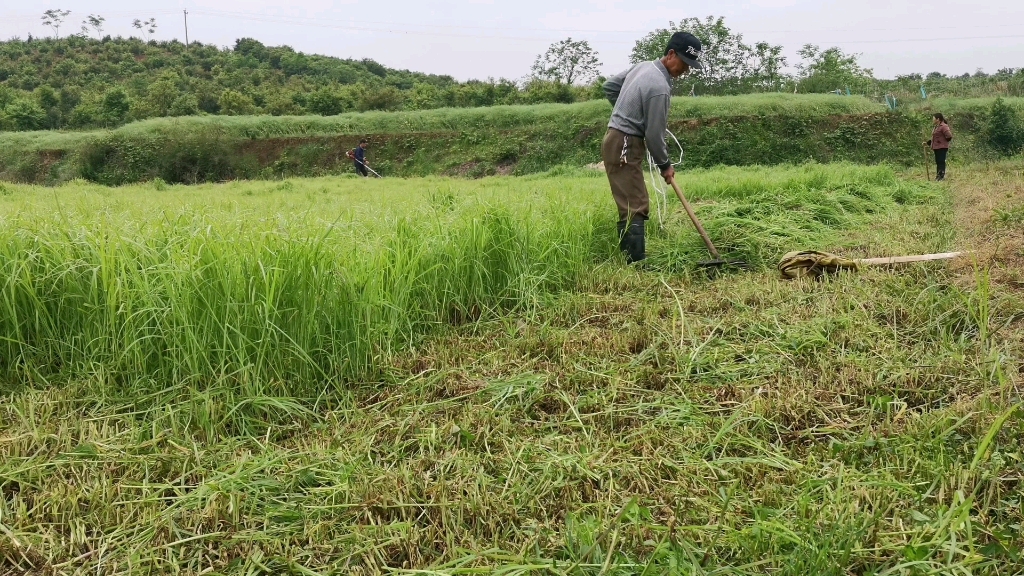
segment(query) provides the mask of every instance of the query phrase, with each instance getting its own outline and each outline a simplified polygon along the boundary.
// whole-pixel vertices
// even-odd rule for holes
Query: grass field
[[[130,124],[113,131],[126,134],[155,134],[187,132],[217,128],[233,136],[256,139],[287,136],[397,134],[477,129],[508,130],[552,123],[589,125],[606,123],[612,107],[602,99],[572,104],[550,104],[469,108],[454,108],[408,112],[381,112],[349,113],[326,117],[313,115],[286,117],[262,116],[214,116],[153,119]],[[862,97],[841,97],[826,95],[754,94],[750,95],[708,98],[673,98],[671,114],[674,119],[785,114],[814,116],[879,112],[885,108]],[[34,149],[59,149],[77,146],[84,138],[96,138],[108,131],[75,132],[40,131],[36,132],[10,132],[0,135],[0,146],[8,145]]]
[[[991,107],[996,100],[993,96],[985,98],[937,98],[915,102],[914,107],[942,112],[948,116],[954,116],[966,113],[975,113]],[[1008,97],[1002,99],[1006,104],[1019,111],[1024,111],[1024,97]]]
[[[78,182],[55,188],[3,184],[0,194],[0,481],[0,556],[13,573],[350,574],[1018,574],[1024,569],[1020,388],[1024,180],[1018,162],[969,167],[942,186],[888,168],[846,165],[694,170],[679,179],[723,251],[752,262],[754,270],[708,279],[692,270],[703,248],[674,200],[651,233],[647,270],[626,268],[614,251],[614,213],[602,174],[561,169],[524,178],[365,180],[338,177],[183,187],[155,183],[114,189]],[[868,257],[959,248],[977,249],[976,257],[954,265],[863,271],[819,282],[779,280],[771,266],[788,249],[815,248]]]
[[[327,117],[319,116],[276,117],[272,116],[214,116],[152,119],[133,123],[111,131],[58,131],[8,132],[0,134],[0,146],[28,150],[75,149],[108,133],[125,134],[174,135],[213,130],[232,136],[252,139],[307,136],[397,134],[481,129],[490,130],[512,130],[547,124],[588,126],[606,124],[611,108],[607,102],[597,100],[572,104],[552,104],[441,109],[411,112],[380,112],[350,113]],[[860,96],[845,97],[828,94],[753,94],[749,95],[700,98],[673,97],[670,120],[682,120],[744,116],[814,117],[870,114],[884,111],[885,107]],[[908,108],[944,111],[951,116],[962,113],[977,113],[992,105],[994,98],[955,99],[941,98],[907,104]],[[1017,109],[1024,109],[1024,98],[1004,98],[1006,102]]]
[[[123,185],[161,179],[172,184],[332,175],[352,172],[352,165],[345,155],[363,137],[369,138],[371,163],[386,175],[408,177],[438,175],[474,177],[541,173],[558,166],[578,167],[600,161],[597,153],[611,107],[606,101],[591,101],[568,105],[552,104],[407,112],[347,114],[327,117],[218,116],[152,119],[109,130],[82,132],[53,131],[0,133],[0,181],[57,185],[80,178],[107,185]],[[761,94],[730,97],[674,98],[669,126],[687,146],[687,167],[768,165],[850,161],[865,164],[916,165],[920,160],[920,143],[929,136],[931,111],[947,113],[957,138],[952,160],[970,162],[997,158],[986,130],[992,99],[949,100],[941,99],[906,103],[897,113],[859,96]],[[1022,97],[1005,100],[1017,111],[1024,109]],[[1024,122],[1019,113],[1017,121],[1004,122],[1008,126]]]
[[[273,116],[164,118],[134,123],[117,129],[85,132],[29,132],[0,134],[0,180],[25,183],[58,184],[80,178],[107,185],[122,185],[160,178],[169,183],[189,183],[331,175],[353,171],[345,155],[363,136],[371,140],[370,162],[388,176],[453,175],[475,177],[499,174],[531,175],[564,165],[579,167],[599,161],[597,153],[611,107],[602,100],[569,105],[501,106],[486,108],[290,117]],[[670,116],[672,128],[692,146],[687,166],[742,165],[840,161],[901,163],[916,158],[917,121],[909,115],[888,114],[883,107],[857,96],[772,94],[714,98],[675,98]]]
[[[285,379],[317,386],[325,379],[367,377],[394,347],[406,348],[432,326],[494,316],[534,304],[541,295],[576,286],[594,264],[614,254],[614,222],[608,219],[604,175],[580,171],[567,176],[490,180],[480,183],[445,180],[310,180],[189,187],[146,186],[115,190],[78,184],[57,189],[10,187],[0,203],[6,215],[0,232],[6,318],[0,321],[2,369],[48,376],[56,368],[78,374],[89,365],[102,365],[104,372],[130,377],[139,373],[172,380],[203,376],[260,381]],[[682,179],[696,201],[716,201],[704,209],[723,249],[760,266],[771,265],[793,244],[836,242],[835,232],[894,205],[925,202],[931,194],[919,185],[897,181],[891,169],[811,165],[799,168],[697,172]],[[704,249],[681,222],[672,221],[654,235],[652,263],[666,272],[686,270]]]

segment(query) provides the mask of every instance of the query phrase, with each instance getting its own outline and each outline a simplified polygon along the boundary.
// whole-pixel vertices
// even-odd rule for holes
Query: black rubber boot
[[[628,224],[623,237],[623,242],[621,246],[626,256],[627,265],[642,261],[646,258],[645,245],[645,220],[638,217]]]
[[[621,252],[627,252],[627,240],[626,236],[627,226],[627,221],[620,221],[617,223],[618,241],[619,248]]]

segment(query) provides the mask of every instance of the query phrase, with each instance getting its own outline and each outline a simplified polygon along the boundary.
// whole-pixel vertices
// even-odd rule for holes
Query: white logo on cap
[[[690,54],[696,57],[700,57],[700,52],[697,50],[692,46],[688,46],[686,49],[686,53]]]

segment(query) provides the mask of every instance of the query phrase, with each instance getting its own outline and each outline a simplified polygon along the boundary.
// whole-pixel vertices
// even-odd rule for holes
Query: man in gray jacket
[[[684,32],[676,32],[671,38],[666,48],[664,57],[659,60],[639,63],[607,80],[603,86],[607,98],[613,105],[613,111],[602,146],[602,158],[619,214],[618,228],[620,249],[625,253],[627,262],[637,262],[646,258],[644,226],[649,214],[649,199],[642,168],[645,145],[667,183],[676,174],[669,158],[665,137],[671,96],[671,80],[702,66],[698,61],[702,48],[700,41],[692,35]]]

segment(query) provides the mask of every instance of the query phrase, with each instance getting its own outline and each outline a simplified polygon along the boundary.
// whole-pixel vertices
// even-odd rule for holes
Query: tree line
[[[304,54],[287,46],[269,47],[252,38],[241,38],[228,50],[212,45],[127,38],[74,36],[59,38],[33,38],[0,42],[0,130],[75,129],[117,126],[135,120],[165,116],[269,114],[273,115],[336,114],[353,111],[420,109],[579,101],[593,97],[594,88],[535,78],[517,81],[507,79],[460,82],[449,76],[392,69],[371,59],[355,60]]]
[[[777,92],[858,94],[881,99],[887,94],[904,98],[925,95],[964,97],[973,96],[1024,96],[1024,68],[1006,68],[989,75],[980,70],[972,74],[950,76],[937,72],[899,76],[894,79],[877,79],[872,70],[861,65],[858,54],[848,53],[837,47],[824,48],[806,43],[798,52],[801,61],[795,63],[795,73],[788,72],[790,63],[783,53],[783,46],[761,41],[751,43],[728,27],[722,17],[709,16],[705,18],[688,18],[678,22],[670,22],[668,27],[652,31],[636,42],[630,56],[632,63],[660,57],[669,38],[675,31],[687,31],[698,37],[706,47],[701,57],[704,68],[681,78],[674,87],[677,94],[708,95],[729,95],[762,92]]]
[[[0,130],[73,129],[111,127],[146,118],[208,114],[225,115],[332,115],[353,111],[471,107],[507,104],[566,103],[602,97],[599,57],[587,41],[568,38],[551,45],[535,62],[527,78],[457,82],[453,77],[392,69],[370,59],[356,60],[303,54],[287,46],[269,47],[252,38],[239,38],[231,48],[153,39],[158,27],[155,18],[131,22],[139,35],[126,38],[104,35],[105,17],[91,13],[82,21],[79,33],[61,37],[61,29],[68,29],[71,11],[52,9],[43,13],[42,22],[53,31],[53,37],[0,41]],[[749,43],[727,26],[723,18],[710,17],[690,18],[653,31],[637,41],[629,57],[635,62],[659,58],[670,35],[677,30],[689,31],[705,42],[704,69],[676,82],[676,94],[700,96],[761,92],[856,93],[880,98],[886,93],[912,98],[922,89],[937,95],[1024,95],[1024,69],[950,77],[935,73],[879,81],[856,57],[837,48],[802,47],[794,75],[780,46],[764,42]]]

